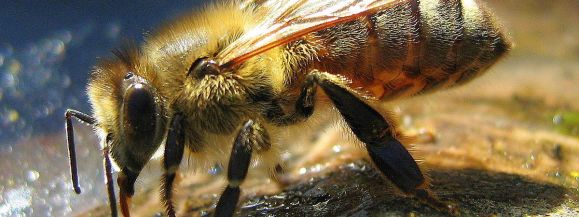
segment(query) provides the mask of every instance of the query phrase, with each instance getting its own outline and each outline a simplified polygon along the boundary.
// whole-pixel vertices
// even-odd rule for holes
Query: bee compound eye
[[[136,84],[132,89],[126,96],[125,101],[126,111],[125,115],[130,124],[130,126],[134,128],[139,131],[149,132],[153,131],[155,123],[156,117],[156,103],[153,95],[149,88],[146,87],[141,84]]]
[[[187,76],[192,76],[197,79],[201,79],[205,77],[207,75],[217,75],[219,74],[221,70],[219,66],[216,61],[207,57],[197,59],[195,62],[194,61],[189,69]]]

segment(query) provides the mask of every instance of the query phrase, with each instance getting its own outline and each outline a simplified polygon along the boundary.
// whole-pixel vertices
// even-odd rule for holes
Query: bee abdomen
[[[315,33],[313,37],[320,48],[317,61],[313,66],[319,69],[346,76],[353,81],[353,86],[362,87],[377,98],[389,98],[412,95],[467,82],[489,67],[509,49],[509,44],[498,28],[489,12],[483,7],[473,0],[407,0],[387,9],[371,15]]]

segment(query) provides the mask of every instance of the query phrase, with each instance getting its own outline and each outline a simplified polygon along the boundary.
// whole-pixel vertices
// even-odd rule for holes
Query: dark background
[[[62,129],[63,123],[63,111],[69,107],[86,112],[90,112],[85,91],[85,84],[91,67],[99,57],[109,56],[112,49],[124,40],[135,40],[140,43],[143,39],[143,35],[167,19],[178,15],[200,3],[194,0],[160,1],[147,0],[139,1],[29,1],[3,1],[0,11],[0,146],[27,136],[54,132]]]
[[[0,6],[0,160],[0,216],[68,216],[82,212],[106,201],[106,194],[102,185],[103,176],[101,158],[96,139],[90,128],[75,122],[80,183],[83,191],[81,195],[74,194],[71,189],[64,135],[64,111],[69,107],[91,114],[85,87],[92,65],[100,58],[110,56],[113,49],[125,40],[134,40],[141,44],[145,34],[166,20],[192,10],[203,1],[189,0],[159,1],[150,0],[128,1],[57,1],[23,0],[21,1],[1,1]]]

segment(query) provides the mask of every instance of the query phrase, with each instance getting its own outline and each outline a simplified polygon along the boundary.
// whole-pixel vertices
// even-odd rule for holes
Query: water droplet
[[[341,152],[342,148],[341,145],[334,145],[332,148],[332,150],[336,153],[337,153]]]
[[[34,181],[38,180],[39,176],[39,172],[38,172],[34,170],[29,170],[28,172],[27,170],[26,177],[29,182],[36,182]]]
[[[105,35],[110,39],[114,40],[118,39],[119,36],[121,31],[121,25],[118,23],[109,23],[105,29]]]
[[[12,109],[8,109],[7,111],[3,112],[2,116],[5,116],[1,119],[4,124],[12,124],[19,120],[19,114],[16,110]]]
[[[22,69],[22,65],[19,61],[15,59],[11,59],[7,64],[8,64],[7,67],[9,73],[16,75],[20,73]]]
[[[50,52],[55,55],[59,55],[63,53],[64,52],[66,47],[63,41],[59,40],[53,40],[51,44],[51,48]]]
[[[556,114],[553,118],[552,122],[554,123],[552,124],[558,125],[562,123],[563,121],[563,116],[560,114]]]
[[[322,165],[321,164],[317,164],[311,168],[311,171],[314,172],[320,172],[322,168]]]
[[[15,86],[16,82],[16,80],[13,74],[9,73],[3,73],[3,74],[0,78],[0,86],[10,88]]]

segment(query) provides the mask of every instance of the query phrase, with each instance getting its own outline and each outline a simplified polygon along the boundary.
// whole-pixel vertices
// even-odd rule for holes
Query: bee
[[[397,134],[392,116],[377,111],[372,105],[380,102],[422,94],[463,84],[479,76],[507,53],[512,45],[489,11],[476,0],[247,0],[216,3],[168,23],[151,33],[141,47],[126,47],[115,52],[116,58],[101,62],[93,71],[87,88],[95,117],[73,110],[66,111],[66,124],[73,188],[79,193],[71,118],[74,117],[95,127],[101,137],[111,212],[117,216],[115,195],[111,172],[111,157],[120,169],[117,181],[119,186],[121,213],[128,217],[130,200],[134,193],[134,182],[157,148],[164,147],[162,163],[164,171],[161,181],[161,197],[169,217],[177,215],[172,199],[173,183],[185,151],[194,159],[194,166],[202,167],[216,163],[227,164],[227,185],[216,205],[214,216],[233,216],[241,192],[240,186],[245,178],[252,160],[258,160],[272,170],[280,165],[278,134],[289,127],[304,124],[313,114],[336,109],[345,123],[345,128],[353,133],[364,146],[377,169],[401,191],[439,210],[452,214],[459,214],[457,205],[440,201],[430,190],[424,174]]]

